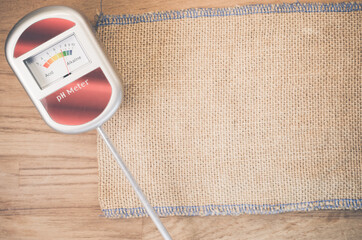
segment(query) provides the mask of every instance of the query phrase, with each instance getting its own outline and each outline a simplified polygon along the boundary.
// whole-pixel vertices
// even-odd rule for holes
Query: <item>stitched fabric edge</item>
[[[304,3],[296,2],[294,3],[272,4],[263,5],[263,4],[241,6],[230,8],[206,8],[190,9],[174,11],[169,11],[149,13],[134,15],[104,15],[101,11],[96,26],[98,27],[110,25],[127,25],[141,23],[159,22],[160,21],[181,19],[190,18],[215,17],[235,16],[239,16],[255,14],[291,13],[307,13],[330,12],[353,12],[362,10],[362,2],[323,3]]]

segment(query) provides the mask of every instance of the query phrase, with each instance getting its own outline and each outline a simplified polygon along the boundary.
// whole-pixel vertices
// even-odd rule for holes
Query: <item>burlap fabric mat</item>
[[[362,194],[361,185],[362,107],[362,3],[334,4],[296,4],[247,6],[225,9],[197,9],[130,16],[100,16],[97,33],[114,61],[124,84],[126,98],[116,115],[104,126],[130,169],[159,215],[210,215],[252,213],[277,213],[287,211],[325,209],[360,209]],[[98,139],[99,175],[99,198],[101,207],[107,217],[134,217],[147,215],[132,189],[101,139]]]

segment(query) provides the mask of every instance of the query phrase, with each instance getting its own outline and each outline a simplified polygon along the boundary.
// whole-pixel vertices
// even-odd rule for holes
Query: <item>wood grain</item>
[[[6,62],[4,52],[0,51],[0,75],[2,82],[0,86],[0,239],[150,239],[161,239],[150,218],[132,219],[107,219],[101,216],[97,198],[97,182],[96,135],[94,131],[78,135],[67,135],[56,133],[44,123]],[[171,217],[162,219],[174,239],[342,239],[362,239],[362,211],[320,211],[304,213],[291,213],[275,215],[255,215],[208,217]],[[141,0],[103,1],[103,12],[110,14],[129,13],[140,13],[161,10],[173,10],[198,7],[225,7],[259,2],[254,0],[237,1],[233,0],[176,0],[172,1],[160,0],[151,1]],[[7,35],[14,24],[27,13],[37,8],[50,5],[65,5],[70,6],[84,13],[94,23],[95,12],[101,8],[98,0],[81,1],[39,0],[17,1],[1,1],[2,9],[1,13],[0,42],[3,47]],[[283,2],[276,0],[267,0],[268,3]]]

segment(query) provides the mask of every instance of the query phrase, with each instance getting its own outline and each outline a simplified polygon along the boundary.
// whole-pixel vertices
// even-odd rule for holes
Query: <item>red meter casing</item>
[[[56,130],[65,133],[79,133],[93,129],[101,125],[111,117],[119,107],[123,97],[122,85],[114,66],[105,53],[87,20],[79,13],[71,8],[60,6],[53,6],[39,9],[29,14],[19,21],[10,32],[6,42],[6,57],[11,67],[36,107],[47,124]]]

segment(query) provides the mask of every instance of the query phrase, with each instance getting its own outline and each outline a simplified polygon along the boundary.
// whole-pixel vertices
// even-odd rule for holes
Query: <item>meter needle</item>
[[[67,63],[66,63],[64,54],[62,50],[60,49],[61,52],[63,56],[64,63],[66,67],[68,74],[66,76],[70,74],[70,72],[68,68]]]

